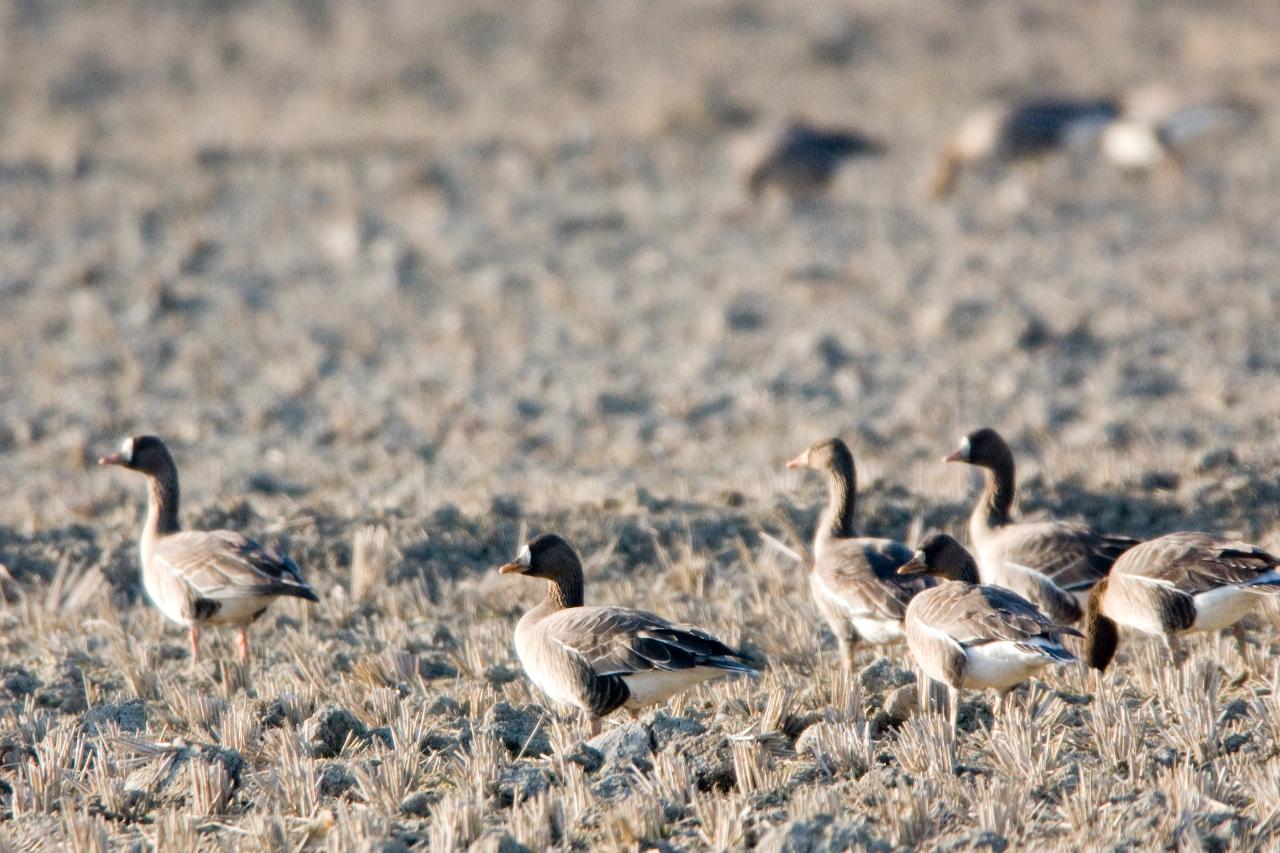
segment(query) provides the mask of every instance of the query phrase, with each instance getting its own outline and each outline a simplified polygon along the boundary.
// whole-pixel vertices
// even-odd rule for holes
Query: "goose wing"
[[[1102,577],[1106,576],[1115,560],[1125,551],[1137,544],[1138,539],[1097,533],[1084,524],[1050,521],[1013,524],[1001,529],[998,534],[1001,557],[1004,561],[1031,569],[1046,576],[1062,589],[1070,592],[1087,590]]]
[[[973,585],[950,581],[917,597],[912,604],[913,615],[932,629],[946,634],[964,646],[1000,641],[1023,643],[1042,637],[1056,641],[1062,634],[1080,635],[1078,631],[1054,624],[1030,602],[1009,590],[989,585]]]
[[[188,531],[171,534],[160,540],[151,556],[155,568],[176,579],[190,589],[195,598],[218,601],[234,598],[286,595],[315,601],[319,599],[313,589],[303,580],[299,568],[292,560],[233,531]]]
[[[1280,559],[1257,546],[1239,541],[1219,539],[1208,534],[1187,532],[1171,534],[1143,543],[1125,554],[1115,566],[1123,574],[1162,582],[1192,596],[1223,586],[1241,586],[1274,587],[1280,592],[1280,579],[1275,576]]]
[[[572,655],[585,661],[597,676],[622,675],[655,670],[672,671],[691,669],[698,666],[745,672],[755,672],[742,654],[704,631],[690,626],[675,625],[653,614],[628,608],[595,606],[569,608],[548,617],[543,624],[544,635]]]
[[[902,543],[884,539],[853,538],[832,540],[824,544],[822,554],[815,566],[825,587],[841,599],[857,614],[887,620],[901,620],[911,599],[920,592],[934,585],[935,581],[925,575],[896,575],[896,569],[912,559],[914,552]]]

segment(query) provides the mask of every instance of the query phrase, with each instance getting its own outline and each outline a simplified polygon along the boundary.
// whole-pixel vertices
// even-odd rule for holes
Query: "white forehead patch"
[[[120,452],[124,459],[129,462],[132,461],[134,446],[134,440],[132,436],[124,440],[121,445]]]
[[[960,440],[960,444],[959,448],[965,458],[971,457],[971,443],[968,437],[964,437]]]
[[[916,550],[913,559],[922,563],[927,563],[926,556],[923,550]]]
[[[529,567],[531,564],[531,552],[527,542],[521,549],[515,561],[518,564],[525,567]]]

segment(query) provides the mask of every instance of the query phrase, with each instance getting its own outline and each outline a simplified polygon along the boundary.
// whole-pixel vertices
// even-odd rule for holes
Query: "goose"
[[[1162,167],[1180,169],[1184,158],[1192,148],[1205,141],[1219,139],[1244,130],[1256,119],[1256,110],[1251,104],[1231,99],[1212,99],[1175,108],[1170,104],[1157,102],[1144,109],[1131,109],[1121,118],[1107,125],[1101,136],[1100,144],[1103,155],[1124,173],[1143,173]]]
[[[837,437],[816,442],[787,464],[788,468],[814,469],[827,475],[829,500],[820,517],[813,542],[814,560],[808,576],[813,600],[835,634],[845,666],[853,667],[853,649],[860,639],[877,645],[903,639],[903,619],[911,597],[934,584],[928,577],[908,578],[897,575],[897,568],[911,559],[913,551],[906,545],[889,539],[860,537],[855,533],[856,469],[850,448]]]
[[[1003,161],[1036,157],[1060,147],[1097,137],[1122,114],[1119,100],[1108,98],[1086,99],[1050,98],[1031,100],[1013,104],[987,106],[968,117],[957,132],[940,150],[932,186],[934,199],[942,199],[951,194],[963,169],[982,162]]]
[[[961,689],[994,689],[1000,692],[1000,705],[1009,691],[1049,665],[1069,664],[1077,659],[1061,644],[1063,635],[1082,636],[1075,628],[1057,625],[1026,599],[1000,586],[980,584],[976,563],[967,550],[948,534],[933,534],[923,541],[911,560],[897,569],[903,575],[927,574],[946,581],[915,596],[907,608],[905,623],[908,648],[924,674],[948,687],[951,730],[956,731]]]
[[[672,623],[651,613],[617,606],[588,606],[583,603],[584,578],[581,562],[572,547],[557,534],[544,534],[526,542],[515,559],[499,568],[501,574],[518,574],[547,580],[547,593],[542,602],[522,616],[515,629],[515,650],[528,677],[555,702],[580,709],[587,716],[590,736],[599,735],[602,717],[622,707],[634,716],[639,709],[666,701],[669,697],[710,679],[730,673],[759,674],[746,656],[698,628]]]
[[[119,451],[99,458],[99,465],[118,466],[144,474],[149,480],[148,508],[140,541],[142,585],[153,604],[171,621],[188,628],[193,665],[200,663],[200,632],[204,625],[236,625],[239,661],[248,662],[247,626],[262,615],[274,599],[284,596],[319,601],[314,589],[304,581],[294,561],[231,530],[182,531],[179,522],[179,487],[177,467],[166,445],[156,436],[145,435],[126,438]]]
[[[787,126],[767,147],[747,176],[747,189],[753,200],[758,200],[770,186],[775,187],[791,198],[815,197],[827,188],[836,172],[845,160],[852,157],[879,154],[884,150],[880,143],[854,131],[819,127],[797,121]]]
[[[963,462],[985,469],[986,485],[974,507],[969,520],[969,539],[977,554],[982,582],[1004,586],[1031,600],[1059,624],[1071,624],[1081,619],[1083,598],[1123,552],[1137,544],[1138,540],[1123,536],[1101,534],[1082,524],[1055,520],[1015,522],[1012,517],[1016,489],[1014,458],[1005,440],[992,428],[981,428],[961,440],[959,448],[944,458],[944,462]]]
[[[1175,664],[1178,656],[1178,637],[1184,633],[1232,628],[1243,653],[1244,637],[1240,620],[1252,611],[1264,595],[1280,594],[1280,558],[1253,545],[1197,532],[1179,532],[1161,536],[1132,548],[1117,560],[1109,576],[1094,586],[1087,601],[1085,654],[1088,664],[1100,673],[1108,667],[1119,644],[1118,625],[1161,638]]]

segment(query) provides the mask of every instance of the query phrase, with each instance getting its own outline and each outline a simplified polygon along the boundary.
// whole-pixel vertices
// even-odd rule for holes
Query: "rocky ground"
[[[822,499],[820,484],[781,467],[816,437],[843,435],[859,459],[864,530],[905,539],[931,527],[961,532],[974,481],[938,460],[971,427],[997,425],[1019,456],[1022,507],[1138,536],[1205,527],[1280,549],[1280,429],[1276,332],[1280,296],[1279,11],[1266,3],[559,3],[457,3],[424,11],[411,2],[27,3],[0,9],[0,588],[1,836],[16,846],[270,849],[382,847],[766,849],[1273,847],[1280,829],[1280,720],[1272,613],[1260,614],[1246,658],[1220,637],[1201,638],[1177,671],[1145,644],[1130,645],[1100,690],[1079,667],[1030,686],[1008,717],[993,718],[988,696],[968,695],[954,743],[937,717],[912,717],[905,649],[865,650],[847,674],[806,596],[801,570],[760,534],[803,547]],[[584,723],[547,705],[520,674],[509,637],[537,588],[494,573],[527,532],[562,532],[586,556],[589,599],[638,605],[707,625],[768,663],[760,679],[717,682],[588,742]],[[234,666],[230,636],[211,641],[209,660],[192,671],[181,634],[140,599],[135,552],[142,483],[92,461],[141,431],[164,435],[179,459],[188,525],[233,527],[288,550],[323,594],[320,605],[280,604],[255,628],[252,665]],[[1085,150],[968,175],[946,204],[927,199],[932,153],[969,111],[993,97],[1126,91],[1155,83],[1190,99],[1227,93],[1256,105],[1249,128],[1191,152],[1178,175],[1124,176]],[[854,126],[886,143],[884,154],[849,164],[820,202],[751,204],[740,183],[744,142],[794,117]]]

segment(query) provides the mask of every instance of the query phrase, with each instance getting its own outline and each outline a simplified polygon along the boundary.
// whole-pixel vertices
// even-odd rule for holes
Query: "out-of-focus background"
[[[440,499],[485,506],[491,493],[511,492],[541,504],[604,496],[633,482],[688,496],[772,490],[779,461],[829,432],[850,438],[864,467],[927,492],[966,485],[933,461],[958,433],[987,422],[1046,454],[1070,454],[1081,476],[1134,458],[1182,469],[1219,444],[1277,456],[1275,317],[1279,270],[1274,101],[1280,74],[1280,11],[1268,3],[525,3],[177,3],[17,3],[6,8],[0,66],[0,464],[7,524],[58,524],[75,505],[119,498],[119,485],[84,465],[130,431],[168,436],[197,495],[235,488],[244,476],[275,475],[314,499],[426,509]],[[967,176],[944,204],[926,193],[936,149],[985,102],[1043,95],[1118,95],[1156,85],[1183,97],[1239,96],[1260,108],[1253,127],[1189,158],[1181,175],[1128,179],[1090,151]],[[859,129],[886,144],[884,155],[850,161],[820,204],[750,206],[735,159],[745,139],[795,118]]]
[[[1139,536],[1195,525],[1280,545],[1280,155],[1280,6],[1266,2],[632,2],[94,2],[13,1],[0,7],[0,554],[8,597],[44,596],[47,582],[87,566],[107,579],[128,636],[118,650],[186,677],[178,640],[137,598],[133,542],[143,499],[141,482],[91,464],[131,432],[163,435],[179,460],[188,520],[229,524],[289,547],[324,590],[344,582],[352,530],[369,520],[392,529],[395,578],[429,578],[422,620],[485,633],[462,683],[495,662],[513,668],[508,635],[526,588],[481,573],[513,549],[518,530],[561,526],[593,559],[600,598],[631,604],[670,585],[668,552],[733,573],[738,546],[765,553],[755,531],[784,515],[806,536],[821,496],[818,482],[782,472],[782,463],[819,437],[841,435],[854,447],[872,532],[901,538],[923,525],[959,530],[972,486],[969,474],[937,462],[962,432],[996,425],[1016,450],[1025,505]],[[1218,99],[1250,105],[1250,119],[1139,175],[1117,168],[1089,144],[967,170],[947,200],[929,197],[937,153],[976,109],[1042,97],[1119,97],[1152,91],[1187,105]],[[743,180],[762,141],[794,119],[857,130],[884,145],[879,155],[849,159],[818,198],[750,197]],[[51,647],[9,639],[8,653],[46,684],[68,684],[68,663],[108,699],[138,691],[76,629],[81,617],[69,604]],[[779,655],[792,641],[766,631],[777,618],[682,580],[659,604]],[[286,641],[346,662],[382,647],[327,611]],[[787,623],[829,660],[797,573]],[[469,696],[541,701],[521,679],[493,678]],[[717,846],[707,816],[689,811],[683,844]],[[153,731],[185,716],[149,695]],[[734,689],[746,721],[769,684]],[[1040,815],[1021,841],[1055,839],[1054,819]],[[747,829],[723,838],[752,844],[786,813]],[[236,813],[255,812],[248,768]],[[325,679],[314,672],[303,695],[323,696]],[[279,764],[243,751],[255,774]],[[894,843],[941,838],[940,825]],[[5,628],[31,634],[24,615]]]

